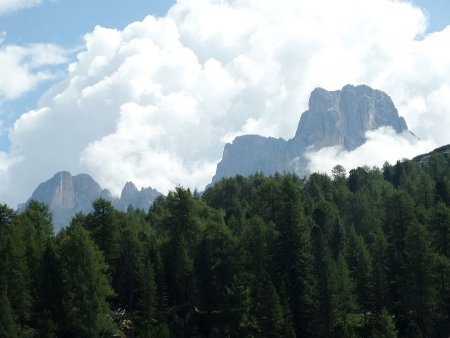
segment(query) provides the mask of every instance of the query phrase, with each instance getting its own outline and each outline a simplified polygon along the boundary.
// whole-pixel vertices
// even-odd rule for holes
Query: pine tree
[[[113,295],[113,291],[109,283],[107,272],[107,266],[104,261],[103,257],[97,246],[91,240],[88,233],[83,227],[78,224],[74,224],[61,236],[60,251],[60,260],[62,280],[62,301],[64,310],[65,324],[63,331],[65,335],[76,337],[98,337],[113,332],[114,326],[112,322],[109,318],[109,308],[108,299]]]
[[[121,269],[117,269],[115,282],[113,286],[117,294],[118,303],[122,305],[129,313],[133,313],[135,309],[137,294],[139,275],[139,270],[143,270],[142,255],[142,246],[134,230],[127,223],[122,230],[118,239],[118,252],[116,264]]]
[[[336,267],[326,244],[325,239],[320,228],[316,225],[312,230],[312,249],[314,257],[314,276],[317,283],[316,286],[314,301],[314,326],[312,330],[313,336],[320,337],[330,337],[337,322],[338,308],[336,299],[337,293]]]
[[[14,313],[9,300],[7,293],[7,288],[2,286],[0,293],[0,337],[8,338],[12,338],[19,337],[19,328],[16,323]]]
[[[273,338],[278,337],[283,338],[286,336],[284,319],[282,306],[281,306],[279,297],[273,284],[270,280],[261,280],[256,287],[254,300],[255,314],[259,337],[267,337]]]
[[[156,292],[156,304],[155,302],[156,309],[155,316],[158,321],[163,322],[166,320],[167,315],[169,307],[168,306],[168,293],[166,279],[166,275],[165,270],[161,256],[157,248],[153,257],[153,261],[155,274]]]
[[[183,235],[179,235],[171,239],[166,248],[166,252],[167,282],[170,299],[172,305],[178,305],[185,304],[194,300],[196,296],[196,289],[194,271],[194,263],[192,258],[190,255],[188,245]]]
[[[371,258],[370,253],[367,248],[362,237],[358,236],[356,243],[356,265],[353,274],[356,284],[356,293],[359,305],[362,312],[364,316],[364,327],[366,327],[368,323],[367,316],[369,312],[370,308],[371,294],[370,295],[371,285],[371,281],[372,269]]]
[[[444,337],[450,333],[450,259],[444,255],[435,254],[434,257],[435,262],[434,271],[434,277],[436,288],[437,297],[436,312],[436,318],[434,321],[434,332],[437,337]]]
[[[393,312],[398,322],[399,328],[404,327],[407,323],[402,321],[406,314],[407,310],[404,303],[401,298],[401,294],[404,289],[405,271],[406,258],[405,251],[405,238],[408,228],[417,222],[416,216],[414,212],[414,208],[415,204],[413,199],[404,191],[401,190],[394,193],[385,200],[386,210],[386,220],[385,231],[389,243],[388,252],[389,260],[388,279],[390,284],[389,293],[390,302],[389,307]]]
[[[275,259],[278,270],[278,284],[285,283],[286,289],[286,294],[292,314],[292,319],[297,336],[305,336],[309,330],[310,320],[308,319],[311,311],[312,293],[312,257],[309,242],[309,224],[303,212],[301,205],[301,197],[300,186],[292,176],[286,176],[281,179],[281,186],[280,197],[276,211],[276,227],[279,234],[276,249]]]
[[[435,208],[433,209],[431,222],[430,231],[433,247],[436,251],[438,253],[450,258],[450,208],[441,202],[437,204]]]
[[[156,313],[155,314],[157,303],[157,287],[155,279],[154,267],[152,261],[152,255],[151,248],[145,247],[139,262],[137,278],[136,307],[137,312],[141,321],[149,322],[154,320]]]
[[[254,284],[267,274],[274,272],[275,263],[274,262],[274,254],[273,249],[278,238],[278,234],[273,223],[266,224],[260,217],[254,217],[247,221],[242,235],[240,244],[243,251],[243,257],[242,261],[246,271],[251,271],[252,275],[255,279]]]
[[[392,315],[389,314],[387,310],[384,307],[380,313],[380,315],[379,320],[372,333],[373,338],[397,338],[398,334],[396,329],[394,320]]]
[[[204,309],[208,311],[223,309],[225,291],[232,281],[231,277],[235,274],[236,266],[239,262],[236,252],[236,243],[229,229],[222,223],[210,222],[205,229],[194,260],[199,299]]]
[[[235,276],[230,284],[226,289],[225,294],[225,312],[231,329],[230,332],[231,337],[252,337],[252,333],[256,332],[256,324],[254,318],[251,313],[252,311],[252,300],[250,287],[246,285],[244,276],[241,274]]]
[[[18,215],[15,220],[17,225],[21,230],[22,238],[25,248],[25,256],[27,261],[30,280],[30,293],[32,305],[31,314],[29,324],[30,328],[39,330],[42,323],[49,322],[49,318],[45,318],[47,307],[46,301],[43,297],[45,286],[44,282],[48,277],[45,272],[45,263],[44,256],[49,246],[51,246],[53,241],[53,231],[52,216],[48,206],[40,202],[32,200],[28,204],[24,212]]]
[[[32,313],[31,282],[26,257],[26,246],[23,237],[22,228],[18,226],[16,216],[13,210],[5,205],[0,205],[0,288],[8,288],[8,300],[16,315],[19,320],[17,324],[21,326],[28,326]]]
[[[409,317],[418,324],[423,335],[427,337],[431,335],[432,329],[432,325],[435,319],[436,289],[433,278],[433,268],[432,264],[433,260],[428,232],[424,226],[418,223],[413,223],[409,228],[405,237],[405,253],[406,257],[405,272],[405,279],[403,301],[408,309]]]
[[[371,286],[370,293],[370,307],[371,315],[374,321],[378,321],[381,317],[381,313],[387,302],[387,295],[389,290],[389,286],[387,277],[388,259],[388,244],[385,236],[380,227],[373,235],[372,242],[369,247],[372,259],[372,267],[370,281],[371,279],[370,286]]]
[[[337,311],[336,316],[337,318],[336,325],[343,333],[350,334],[353,330],[353,319],[356,313],[357,307],[355,292],[355,286],[351,276],[350,271],[345,260],[344,256],[340,254],[336,263],[335,277],[333,276],[335,284],[335,299]],[[336,332],[336,327],[334,331]]]
[[[100,198],[92,203],[93,210],[86,218],[86,228],[91,231],[94,241],[103,253],[107,264],[109,264],[112,270],[113,280],[116,272],[114,268],[116,264],[116,260],[119,254],[119,247],[118,243],[119,231],[118,216],[110,201]]]

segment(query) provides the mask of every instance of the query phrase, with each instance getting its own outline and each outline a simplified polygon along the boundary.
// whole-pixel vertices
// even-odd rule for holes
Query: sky
[[[26,200],[37,185],[62,170],[90,174],[103,186],[118,194],[126,181],[132,180],[138,187],[151,186],[165,193],[177,185],[201,189],[210,182],[225,145],[238,135],[252,133],[288,139],[294,135],[301,113],[307,110],[309,94],[316,86],[335,91],[347,84],[367,84],[388,93],[418,139],[396,134],[386,127],[369,133],[367,143],[350,153],[336,147],[308,154],[310,170],[327,172],[338,163],[350,169],[359,165],[380,165],[413,156],[450,142],[450,16],[450,3],[446,0],[277,0],[94,0],[0,0],[0,201],[13,206]]]

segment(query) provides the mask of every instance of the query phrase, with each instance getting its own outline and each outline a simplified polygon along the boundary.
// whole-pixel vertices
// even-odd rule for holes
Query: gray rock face
[[[115,208],[122,211],[126,211],[129,206],[131,206],[136,209],[148,210],[153,203],[155,199],[161,195],[158,191],[149,187],[147,188],[143,188],[139,191],[136,187],[133,182],[127,182],[124,187],[121,194],[120,199],[116,200],[114,203]]]
[[[240,136],[234,140],[232,144],[225,145],[223,157],[217,167],[216,174],[211,182],[215,183],[223,177],[231,177],[238,174],[247,175],[259,172],[269,175],[279,172],[295,172],[301,175],[307,174],[307,163],[303,156],[307,149],[318,150],[324,147],[339,146],[347,150],[353,150],[363,144],[366,140],[366,132],[385,126],[391,127],[398,133],[406,131],[407,127],[405,120],[400,117],[390,97],[385,93],[365,85],[354,86],[346,85],[342,90],[330,91],[320,88],[313,89],[309,101],[309,109],[302,114],[295,136],[287,141],[282,139],[266,138],[255,135]]]
[[[408,129],[406,122],[399,114],[391,99],[386,93],[371,88],[365,85],[355,86],[347,85],[339,91],[327,91],[321,88],[316,88],[311,94],[309,101],[309,110],[302,114],[296,134],[290,143],[294,153],[302,152],[307,147],[318,149],[325,147],[338,145],[348,150],[354,150],[366,141],[365,135],[367,131],[374,130],[384,126],[391,126],[398,134]]]
[[[123,190],[120,198],[116,198],[107,190],[102,188],[91,176],[84,174],[73,176],[68,171],[63,171],[56,174],[50,179],[40,184],[33,193],[30,200],[36,200],[44,203],[48,205],[53,215],[54,226],[56,230],[68,225],[73,216],[79,212],[87,213],[92,211],[92,202],[99,198],[104,198],[113,202],[113,204],[118,210],[125,211],[129,205],[137,209],[142,209],[147,210],[152,204],[155,199],[161,194],[153,188],[144,188],[139,191],[132,182],[127,182]],[[19,212],[26,208],[26,202],[19,207]]]
[[[287,141],[281,139],[267,138],[257,135],[244,135],[236,138],[231,145],[227,143],[224,149],[222,161],[218,164],[216,174],[212,180],[213,183],[224,177],[230,177],[237,174],[248,175],[258,172],[268,175],[275,172],[281,172],[284,168],[283,164],[287,161]]]

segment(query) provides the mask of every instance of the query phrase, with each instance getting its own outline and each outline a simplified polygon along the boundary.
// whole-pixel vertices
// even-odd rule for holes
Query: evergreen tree
[[[433,246],[438,253],[447,256],[445,257],[450,257],[450,208],[442,203],[438,203],[433,210],[430,229],[432,242]]]
[[[114,280],[115,278],[115,272],[116,260],[119,254],[118,238],[120,233],[118,221],[118,216],[116,211],[113,207],[111,202],[101,198],[92,203],[93,211],[86,216],[86,228],[91,231],[93,240],[97,245],[104,255],[106,263],[110,265]]]
[[[166,252],[167,282],[170,299],[172,305],[179,304],[184,304],[193,301],[196,297],[196,290],[194,270],[194,263],[192,258],[190,255],[188,245],[183,235],[177,235],[168,244],[166,248]]]
[[[156,304],[155,302],[156,309],[155,316],[158,321],[164,322],[166,319],[168,311],[168,293],[166,279],[165,269],[163,265],[163,261],[159,252],[157,249],[153,257],[153,262],[155,274],[156,294]]]
[[[337,322],[337,302],[336,267],[332,259],[320,227],[315,226],[312,230],[312,246],[314,257],[314,266],[315,280],[317,281],[314,306],[314,326],[312,330],[313,336],[318,337],[330,337]]]
[[[2,287],[0,294],[0,337],[8,338],[12,338],[19,337],[19,328],[16,323],[14,313],[7,295],[7,287]]]
[[[385,308],[384,307],[380,313],[380,317],[379,320],[372,333],[373,338],[397,338],[398,334],[396,329],[394,320],[392,315],[389,314]]]
[[[393,312],[397,320],[399,327],[404,327],[407,323],[403,321],[406,315],[407,310],[404,303],[401,298],[401,294],[404,289],[406,256],[405,253],[405,240],[407,231],[409,227],[417,222],[416,216],[414,212],[414,200],[405,192],[400,190],[395,192],[385,200],[386,208],[386,220],[385,231],[389,243],[388,252],[389,260],[388,279],[390,283],[389,296],[391,303],[389,307]]]
[[[444,337],[450,333],[450,259],[445,256],[435,254],[434,258],[435,262],[434,271],[434,277],[436,288],[437,299],[436,310],[436,318],[434,321],[434,332],[436,337]]]
[[[18,319],[18,325],[23,326],[28,325],[32,314],[31,307],[32,303],[31,296],[31,284],[26,257],[26,247],[23,239],[22,230],[17,224],[15,213],[5,205],[0,205],[0,289],[8,289],[8,301],[15,313]]]
[[[114,288],[117,294],[118,302],[130,313],[134,313],[136,302],[138,301],[137,297],[139,276],[138,275],[140,271],[144,269],[142,259],[142,246],[135,231],[129,226],[125,224],[125,228],[121,231],[118,242],[118,249],[119,253],[117,257],[117,266],[120,266],[116,273],[116,284]]]
[[[139,263],[137,284],[138,284],[136,295],[137,301],[136,308],[139,321],[147,324],[155,321],[157,301],[157,287],[154,275],[154,268],[152,262],[152,253],[147,246],[144,251]]]
[[[283,310],[280,302],[279,297],[273,284],[270,280],[261,280],[257,285],[254,299],[255,315],[258,332],[258,337],[267,337],[273,338],[278,337],[283,338],[287,336],[285,330],[286,326],[284,322]]]
[[[369,247],[372,259],[372,267],[370,279],[370,310],[374,321],[378,321],[381,317],[381,313],[387,302],[387,295],[389,290],[389,286],[387,277],[388,259],[387,251],[388,249],[388,244],[385,236],[380,227],[373,235],[372,242]]]
[[[406,257],[405,276],[405,280],[403,300],[409,311],[408,312],[409,317],[418,324],[423,335],[427,337],[432,335],[432,326],[435,319],[435,306],[436,301],[435,296],[436,287],[433,280],[433,274],[432,265],[433,259],[429,237],[429,235],[425,227],[417,223],[413,223],[409,228],[405,237],[405,253]]]
[[[356,284],[356,293],[359,305],[362,312],[364,316],[364,326],[366,330],[367,322],[367,316],[369,313],[371,301],[371,296],[370,292],[371,288],[371,279],[372,271],[371,258],[370,253],[367,248],[362,237],[360,236],[357,238],[355,252],[356,250],[356,265],[353,273]]]
[[[60,260],[62,280],[62,300],[65,320],[62,330],[64,335],[75,337],[98,337],[113,332],[114,326],[109,316],[109,308],[108,299],[114,294],[109,282],[107,272],[107,266],[100,251],[91,240],[87,231],[78,224],[73,224],[60,239]]]
[[[240,245],[244,256],[242,260],[246,271],[251,271],[252,275],[255,278],[254,283],[256,283],[267,274],[275,272],[274,266],[275,266],[273,249],[278,239],[278,234],[273,223],[266,224],[260,217],[254,217],[246,222],[244,231],[243,232]]]
[[[293,177],[289,176],[282,177],[280,196],[276,213],[276,227],[279,234],[276,249],[276,263],[278,270],[278,275],[279,285],[282,280],[286,287],[286,294],[292,314],[293,321],[297,336],[305,336],[309,330],[311,305],[312,299],[312,258],[309,239],[309,225],[301,207],[301,197],[300,186]]]
[[[335,299],[337,312],[336,315],[336,324],[334,330],[343,333],[347,335],[351,335],[354,329],[354,319],[356,315],[357,305],[355,293],[355,286],[351,276],[350,271],[345,260],[344,256],[340,254],[336,263],[335,275],[331,277],[334,279],[335,287]]]
[[[222,223],[211,222],[206,228],[200,243],[197,249],[197,254],[195,258],[195,269],[200,301],[205,310],[209,311],[223,309],[225,299],[224,298],[226,288],[231,284],[231,278],[235,273],[239,258],[235,254],[237,245],[229,229]]]
[[[252,337],[257,330],[255,320],[251,313],[252,311],[252,300],[250,287],[245,285],[244,278],[242,274],[235,276],[230,284],[226,289],[225,294],[225,312],[228,319],[231,330],[231,337]]]
[[[28,204],[24,212],[18,215],[15,220],[18,227],[20,227],[23,238],[23,242],[25,245],[25,256],[27,261],[30,280],[30,291],[32,306],[31,316],[29,326],[33,329],[39,330],[41,325],[49,326],[53,326],[52,320],[48,318],[47,304],[44,298],[47,277],[45,269],[45,261],[44,256],[48,248],[52,245],[53,239],[53,231],[52,216],[48,206],[40,202],[32,200]]]

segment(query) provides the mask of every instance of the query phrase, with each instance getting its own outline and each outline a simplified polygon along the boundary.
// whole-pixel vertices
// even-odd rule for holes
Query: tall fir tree
[[[64,312],[64,321],[61,334],[74,337],[97,337],[114,333],[114,324],[109,316],[110,312],[108,299],[114,295],[110,284],[107,272],[108,268],[101,252],[89,237],[89,233],[79,224],[74,224],[60,237],[60,261],[62,280],[62,301]]]
[[[20,331],[15,319],[15,315],[10,303],[7,292],[7,287],[5,286],[0,289],[0,337],[9,338],[14,338],[20,336]]]
[[[432,335],[433,328],[433,324],[435,320],[436,292],[437,287],[434,282],[433,273],[433,254],[432,256],[430,241],[428,232],[424,226],[418,223],[413,223],[409,228],[405,237],[405,253],[406,257],[405,272],[405,283],[403,289],[403,300],[408,310],[407,314],[409,318],[417,323],[423,336],[428,337]]]
[[[311,332],[314,337],[330,337],[337,322],[338,309],[337,302],[336,267],[326,244],[326,240],[319,226],[315,226],[312,230],[311,240],[312,242],[312,249],[314,256],[314,276],[316,281],[316,285],[314,301],[314,317],[313,321],[314,325]]]
[[[307,336],[310,329],[310,318],[311,312],[313,280],[312,273],[312,263],[313,261],[310,246],[310,226],[303,212],[301,204],[301,196],[300,185],[293,176],[286,176],[281,179],[281,184],[280,197],[276,211],[276,227],[279,234],[276,249],[276,263],[278,270],[278,284],[285,283],[286,291],[286,295],[292,314],[292,318],[297,336]]]

